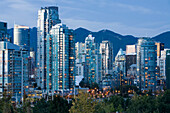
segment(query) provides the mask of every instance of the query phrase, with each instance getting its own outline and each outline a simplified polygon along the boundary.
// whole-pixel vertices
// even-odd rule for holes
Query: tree
[[[34,109],[33,107],[33,112],[36,113],[50,113],[48,111],[48,107],[49,105],[47,101],[46,103],[46,100],[42,98],[41,100],[40,100],[36,103]]]
[[[53,100],[46,101],[45,99],[41,99],[40,102],[39,100],[33,109],[33,112],[36,113],[68,113],[71,106],[71,104],[68,104],[68,101],[59,96],[56,97],[55,95]]]
[[[8,96],[6,92],[4,92],[3,95],[3,97],[0,102],[0,113],[12,113],[16,112],[16,110],[14,106],[12,105],[11,101],[11,97],[9,94]]]
[[[90,97],[88,93],[80,92],[79,93],[79,94],[76,98],[74,102],[73,100],[73,105],[70,110],[70,113],[92,113],[96,110],[95,109],[97,102]]]
[[[120,112],[125,111],[124,108],[125,108],[124,104],[125,106],[125,102],[123,98],[124,97],[118,96],[112,96],[108,99],[110,100],[106,99],[104,100],[105,104],[105,109],[106,113],[114,112],[119,111]]]
[[[145,96],[139,96],[136,94],[135,94],[131,101],[129,106],[128,107],[127,112],[132,113],[150,113],[157,112],[156,99],[155,97],[151,96],[143,95]]]
[[[158,103],[158,105],[157,105],[160,113],[168,113],[170,110],[170,90],[166,90],[163,96],[160,95],[157,99]]]

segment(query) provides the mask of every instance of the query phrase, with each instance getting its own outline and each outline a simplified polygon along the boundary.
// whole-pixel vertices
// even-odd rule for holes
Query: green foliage
[[[55,97],[53,98],[55,99],[47,101],[43,99],[42,99],[39,101],[37,103],[33,109],[33,112],[36,113],[68,113],[71,105],[67,103],[69,102],[68,101],[64,99],[59,96]]]
[[[106,107],[104,103],[102,102],[98,102],[95,107],[95,113],[106,113],[105,109]]]
[[[114,104],[112,103],[105,105],[105,109],[104,109],[106,113],[116,112],[116,109],[114,108]]]
[[[81,82],[78,84],[83,88],[87,88],[92,89],[96,88],[99,89],[99,86],[96,82],[91,84],[89,82],[85,82],[84,77]]]
[[[112,103],[113,103],[114,107],[114,108],[118,108],[119,104],[120,105],[124,108],[124,102],[125,102],[123,98],[124,97],[118,96],[112,96],[108,99],[110,100],[105,100],[107,104]]]
[[[73,105],[70,110],[70,113],[93,113],[95,110],[95,108],[97,104],[97,102],[90,97],[88,93],[80,92],[78,96],[76,98],[74,102],[73,100]]]
[[[16,111],[16,110],[12,104],[11,101],[11,96],[6,94],[6,92],[4,92],[3,95],[3,97],[0,101],[0,113],[15,113]]]
[[[157,104],[159,111],[159,112],[163,113],[167,113],[170,112],[170,90],[166,90],[163,96],[160,95],[157,99],[158,104],[157,102]]]
[[[137,113],[169,113],[170,109],[170,90],[166,90],[165,92],[160,94],[158,97],[153,95],[150,94],[152,93],[147,93],[147,94],[143,96],[139,96],[136,92],[132,98],[124,98],[121,96],[112,96],[104,100],[97,101],[90,96],[90,94],[81,92],[79,94],[72,103],[68,104],[67,100],[58,96],[53,98],[53,100],[46,101],[45,99],[37,100],[36,104],[35,102],[33,109],[31,106],[30,99],[26,98],[23,100],[25,100],[23,104],[18,108],[13,104],[11,102],[11,96],[7,96],[5,93],[3,96],[4,97],[0,99],[0,113],[70,113],[107,113],[116,112]]]
[[[139,96],[135,95],[134,96],[131,101],[129,106],[128,107],[127,111],[130,113],[150,113],[155,112],[157,111],[156,100],[155,100],[156,98],[152,96],[145,96],[147,95],[143,96]]]

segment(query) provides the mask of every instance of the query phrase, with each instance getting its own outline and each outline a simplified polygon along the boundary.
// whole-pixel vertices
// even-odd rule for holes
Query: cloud
[[[116,3],[117,6],[123,8],[136,12],[139,12],[147,14],[145,13],[149,14],[147,13],[151,13],[154,12],[150,9],[144,7],[132,5],[124,4],[120,3]]]

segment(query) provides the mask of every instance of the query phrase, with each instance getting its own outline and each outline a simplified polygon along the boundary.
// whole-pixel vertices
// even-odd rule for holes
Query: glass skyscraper
[[[0,22],[0,41],[6,41],[10,42],[11,40],[11,38],[7,32],[7,23],[5,22]]]
[[[25,26],[18,25],[14,25],[14,44],[19,45],[17,46],[21,46],[27,49],[28,50],[30,50],[30,31],[29,27]]]
[[[156,47],[155,42],[150,38],[140,38],[139,40],[138,38],[137,51],[137,82],[138,86],[142,91],[147,90],[147,91],[150,90],[154,91],[156,90],[156,86],[157,82],[156,84],[157,79],[156,70],[157,63],[156,60],[157,62]]]
[[[95,37],[93,37],[90,33],[87,38],[86,36],[85,43],[76,43],[76,56],[77,54],[76,64],[77,72],[76,70],[77,75],[83,75],[84,77],[85,82],[88,82],[90,85],[94,83],[98,83],[99,84],[102,79],[101,76],[101,64],[102,66],[101,59],[101,54],[99,52],[99,46],[96,42],[95,44]],[[82,74],[79,74],[80,73]]]
[[[46,60],[46,45],[47,37],[46,39],[47,33],[48,35],[52,27],[53,26],[59,23],[61,23],[61,22],[60,18],[59,20],[58,7],[52,6],[53,7],[48,7],[42,8],[38,11],[38,15],[37,28],[37,68],[38,82],[38,86],[43,89],[46,89],[46,83],[47,85],[46,81],[47,77],[46,79],[46,67],[47,69]]]
[[[100,53],[102,56],[102,77],[103,77],[107,74],[111,74],[112,76],[113,72],[113,45],[108,41],[102,41],[102,43],[100,43]]]
[[[75,46],[73,34],[73,30],[69,29],[63,24],[58,24],[54,26],[53,26],[51,30],[49,35],[47,36],[46,49],[46,61],[47,69],[46,67],[47,73],[46,71],[47,83],[47,92],[51,91],[60,90],[69,90],[74,88],[75,80]]]
[[[0,95],[2,98],[3,92],[7,92],[7,95],[11,95],[19,100],[21,100],[25,91],[26,94],[28,90],[28,51],[23,48],[20,47],[16,45],[5,41],[1,41],[0,44]]]

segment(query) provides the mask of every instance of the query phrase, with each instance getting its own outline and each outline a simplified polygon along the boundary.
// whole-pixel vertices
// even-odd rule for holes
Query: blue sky
[[[59,12],[60,18],[62,22],[71,28],[74,29],[81,27],[88,29],[92,31],[98,31],[104,29],[108,29],[123,35],[145,36],[149,36],[151,37],[166,31],[170,31],[170,0],[0,0],[0,20],[8,22],[8,26],[9,28],[13,27],[14,23],[22,25],[26,25],[32,27],[37,26],[37,14],[38,10],[42,7],[55,5],[59,6]]]

